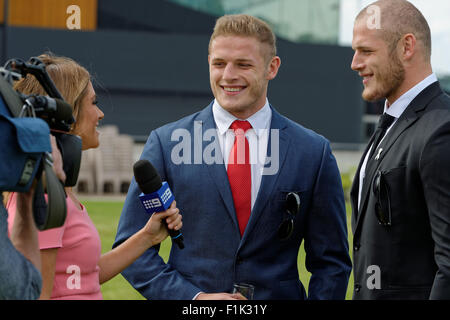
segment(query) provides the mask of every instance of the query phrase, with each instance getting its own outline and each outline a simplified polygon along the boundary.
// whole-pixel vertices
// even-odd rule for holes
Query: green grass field
[[[115,236],[119,219],[123,204],[123,202],[116,202],[84,201],[82,200],[99,232],[102,244],[102,253],[112,250],[111,249]],[[101,288],[104,300],[136,300],[145,298],[138,292],[120,275],[119,275],[102,285]],[[307,290],[310,274],[304,267],[305,252],[302,245],[298,258],[299,278]],[[167,261],[171,245],[170,239],[166,239],[161,246],[160,253],[165,262]],[[350,254],[352,257],[352,237],[350,225],[350,210],[347,205],[347,220],[350,249]],[[353,273],[351,274],[347,292],[346,299],[351,299],[352,295],[353,281]]]

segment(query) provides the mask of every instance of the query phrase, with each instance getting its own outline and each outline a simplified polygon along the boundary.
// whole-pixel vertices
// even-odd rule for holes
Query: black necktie
[[[379,120],[377,128],[375,132],[375,136],[373,142],[372,148],[368,158],[368,162],[371,159],[375,151],[381,140],[384,136],[386,132],[389,127],[394,121],[396,118],[386,113],[383,113]]]
[[[374,136],[372,147],[367,161],[364,180],[361,191],[361,202],[359,205],[359,211],[364,204],[363,202],[364,196],[368,191],[369,187],[370,187],[373,175],[377,167],[377,163],[376,159],[372,159],[374,153],[381,140],[384,136],[387,130],[396,118],[385,113],[380,117]]]

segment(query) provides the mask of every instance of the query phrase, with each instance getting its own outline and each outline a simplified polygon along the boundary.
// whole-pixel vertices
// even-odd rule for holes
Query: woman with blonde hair
[[[145,226],[124,243],[101,256],[100,240],[99,235],[84,206],[80,203],[71,187],[66,187],[67,200],[67,217],[65,223],[62,227],[39,232],[39,243],[41,252],[43,287],[40,299],[102,299],[100,285],[115,276],[131,264],[150,247],[159,243],[168,236],[168,232],[162,221],[166,220],[169,229],[178,230],[182,227],[181,216],[174,202],[167,211],[153,214]],[[81,137],[83,150],[99,147],[99,134],[97,127],[104,114],[97,105],[97,100],[89,72],[72,59],[51,54],[44,54],[38,57],[46,66],[46,70],[64,99],[73,106],[73,115],[76,121],[71,128],[71,133]],[[25,94],[35,94],[46,95],[45,91],[33,76],[29,75],[15,84],[15,89]],[[11,213],[15,212],[16,195],[12,195],[8,201],[7,206]],[[9,225],[11,225],[15,215],[10,214]]]

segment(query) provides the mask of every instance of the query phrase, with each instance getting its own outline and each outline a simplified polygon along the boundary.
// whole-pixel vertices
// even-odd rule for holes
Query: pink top
[[[100,290],[99,275],[99,267],[98,265],[101,253],[101,244],[98,232],[88,214],[85,207],[82,204],[82,210],[79,209],[68,196],[66,200],[67,206],[67,216],[63,227],[46,230],[38,233],[40,249],[58,248],[53,289],[51,299],[70,300],[102,300],[102,295]],[[7,205],[9,216],[8,220],[9,230],[11,233],[15,212],[17,195],[14,193],[10,198]]]

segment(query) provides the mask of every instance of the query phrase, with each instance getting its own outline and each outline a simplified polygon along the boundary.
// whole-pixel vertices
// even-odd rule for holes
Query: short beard
[[[379,79],[381,88],[369,96],[363,94],[363,98],[367,101],[372,102],[392,96],[398,89],[405,80],[405,70],[400,60],[397,56],[394,49],[389,56],[390,62],[379,76],[384,78],[383,79]]]
[[[385,93],[384,97],[389,97],[395,94],[395,93],[404,81],[405,79],[405,70],[400,60],[394,52],[391,56],[391,62],[388,67],[389,71],[388,70],[389,77],[386,81],[386,82],[390,81],[385,85],[389,85],[390,89]]]

